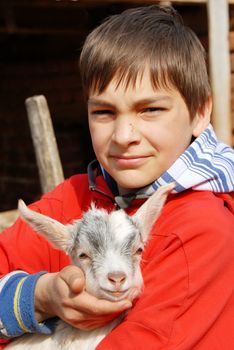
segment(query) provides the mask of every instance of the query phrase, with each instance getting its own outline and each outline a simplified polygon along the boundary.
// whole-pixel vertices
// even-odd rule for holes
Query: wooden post
[[[37,164],[38,166],[42,192],[45,193],[51,190],[60,183],[64,180],[64,176],[57,145],[53,127],[49,110],[46,99],[42,94],[38,96],[34,96],[26,99],[25,103],[28,115],[29,122],[34,146],[36,155]]]
[[[229,45],[228,37],[229,31],[229,21],[228,0],[208,0],[207,5],[208,12],[209,40],[210,77],[211,77],[212,90],[213,94],[213,110],[212,119],[215,130],[219,139],[228,144],[231,145],[231,83],[230,74],[231,76]]]

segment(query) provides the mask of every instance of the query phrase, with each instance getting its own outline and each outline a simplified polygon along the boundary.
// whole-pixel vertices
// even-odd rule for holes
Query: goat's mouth
[[[105,297],[107,299],[117,301],[117,300],[121,300],[128,297],[127,296],[129,291],[129,289],[123,290],[114,291],[102,288],[101,290],[102,292],[102,297]]]

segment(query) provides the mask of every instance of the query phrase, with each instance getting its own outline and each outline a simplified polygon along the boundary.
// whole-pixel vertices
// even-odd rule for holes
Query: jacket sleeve
[[[37,280],[43,273],[57,271],[69,263],[68,257],[62,252],[52,247],[46,239],[32,230],[24,221],[19,218],[14,225],[0,234],[0,334],[0,338],[9,338],[21,335],[26,332],[50,333],[53,326],[50,321],[40,324],[35,320],[34,297],[34,291]],[[66,216],[63,206],[63,200],[62,195],[66,190],[67,184],[62,184],[55,190],[49,194],[43,196],[41,200],[30,206],[33,210],[38,211],[62,221],[67,221]]]
[[[117,327],[97,346],[97,350],[131,350],[135,349],[142,350],[156,350],[160,349],[169,350],[189,350],[194,349],[198,350],[217,349],[228,350],[234,348],[234,325],[233,321],[234,307],[234,223],[233,215],[218,202],[219,210],[207,210],[207,201],[205,206],[201,205],[195,208],[190,208],[186,213],[186,207],[182,207],[181,211],[176,209],[170,213],[170,219],[164,215],[161,216],[161,222],[150,239],[145,251],[142,268],[145,286],[140,298],[121,324]]]
[[[35,319],[34,296],[34,291],[36,283],[41,274],[51,271],[54,268],[50,262],[52,256],[59,256],[60,251],[54,251],[44,239],[32,231],[25,223],[19,220],[10,228],[0,235],[0,271],[1,275],[0,284],[0,338],[9,338],[21,335],[26,332],[51,333],[51,330],[44,324],[39,324]]]

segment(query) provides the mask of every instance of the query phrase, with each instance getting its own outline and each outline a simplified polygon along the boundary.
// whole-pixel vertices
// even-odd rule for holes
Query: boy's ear
[[[44,236],[56,247],[67,252],[69,249],[70,238],[70,234],[67,226],[62,224],[56,220],[42,214],[36,212],[30,209],[25,205],[24,201],[20,199],[18,202],[18,207],[21,217],[36,231]]]
[[[210,122],[211,113],[212,109],[212,100],[211,96],[209,96],[206,101],[204,105],[198,110],[192,122],[193,126],[193,136],[196,137],[197,137],[206,129]]]
[[[143,240],[143,242],[146,242],[151,229],[153,225],[157,219],[160,214],[164,204],[169,194],[175,187],[175,183],[171,183],[164,186],[162,186],[150,197],[147,200],[138,210],[132,217],[132,219],[140,229]]]

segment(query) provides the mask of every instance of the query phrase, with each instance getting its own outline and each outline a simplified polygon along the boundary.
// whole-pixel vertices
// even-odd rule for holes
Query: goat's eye
[[[88,255],[84,253],[80,253],[78,257],[80,257],[78,258],[83,260],[89,258],[89,256]]]
[[[137,249],[135,253],[137,255],[141,255],[143,251],[143,247],[142,249],[141,247]]]

